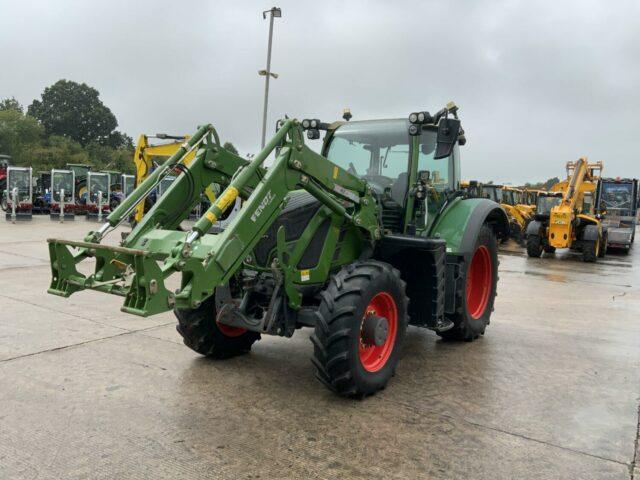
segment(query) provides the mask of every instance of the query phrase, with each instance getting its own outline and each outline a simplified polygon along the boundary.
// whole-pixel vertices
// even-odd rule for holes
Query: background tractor
[[[601,162],[591,164],[583,157],[576,161],[567,163],[567,179],[553,186],[550,191],[556,195],[539,196],[535,220],[530,223],[527,229],[527,252],[530,257],[540,257],[542,252],[553,253],[558,248],[568,248],[582,252],[582,257],[585,262],[593,262],[606,254],[607,232],[600,220],[600,215],[595,212],[595,198],[598,179],[603,166]]]
[[[204,125],[157,168],[108,216],[107,222],[80,242],[49,238],[52,273],[50,293],[65,296],[87,288],[124,297],[123,312],[146,316],[173,309],[178,319],[178,331],[189,348],[209,357],[223,358],[247,352],[263,333],[289,337],[299,328],[312,327],[313,359],[318,379],[338,394],[360,398],[384,388],[396,369],[408,324],[431,329],[446,339],[472,340],[484,333],[491,316],[497,284],[497,240],[508,233],[508,221],[503,209],[489,199],[469,198],[459,189],[460,157],[458,146],[466,141],[453,103],[433,115],[419,111],[404,119],[325,123],[316,119],[279,121],[277,133],[250,162],[223,147],[213,126]],[[117,247],[99,242],[128,216],[162,180],[178,172],[177,178]],[[177,229],[213,182],[224,190],[187,232]],[[237,198],[244,199],[240,211],[219,233],[211,234],[211,228],[234,204]],[[82,275],[75,266],[90,257],[95,258],[95,273]],[[308,148],[303,138],[318,139],[326,131],[321,155]],[[272,152],[277,153],[272,166],[264,168],[263,163]],[[174,274],[179,278],[177,291],[168,286]],[[184,159],[196,152],[187,165]]]

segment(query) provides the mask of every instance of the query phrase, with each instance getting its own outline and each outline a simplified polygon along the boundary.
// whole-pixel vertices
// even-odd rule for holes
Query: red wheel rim
[[[467,310],[469,314],[473,319],[477,319],[483,316],[488,304],[492,287],[492,275],[493,277],[491,256],[487,247],[482,245],[478,247],[474,254],[468,271],[466,283],[466,294]]]
[[[222,334],[228,337],[237,337],[245,333],[247,330],[243,328],[226,325],[216,321],[217,328]]]
[[[388,333],[384,344],[379,346],[365,344],[361,333],[359,344],[359,358],[364,369],[369,372],[375,372],[380,370],[385,365],[393,350],[398,326],[397,325],[398,319],[397,306],[392,296],[386,292],[380,292],[373,297],[367,306],[363,319],[368,315],[375,315],[386,318],[388,323]]]

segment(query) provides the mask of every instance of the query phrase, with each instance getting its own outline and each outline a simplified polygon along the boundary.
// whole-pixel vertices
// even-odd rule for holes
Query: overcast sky
[[[640,95],[640,1],[370,1],[278,1],[284,16],[276,20],[272,70],[280,75],[271,87],[269,133],[284,114],[297,118],[314,117],[327,121],[338,119],[344,107],[350,107],[355,119],[403,117],[416,110],[436,111],[449,100],[457,102],[469,142],[463,149],[463,178],[517,183],[564,175],[564,163],[584,155],[605,162],[605,176],[640,176],[638,138]],[[0,63],[0,98],[14,96],[27,107],[47,86],[62,78],[89,84],[100,91],[102,100],[116,114],[121,129],[136,139],[140,133],[191,133],[199,123],[212,122],[225,140],[233,141],[242,153],[255,152],[259,147],[264,81],[256,72],[265,67],[268,23],[260,13],[274,5],[264,1],[64,1],[0,0]]]

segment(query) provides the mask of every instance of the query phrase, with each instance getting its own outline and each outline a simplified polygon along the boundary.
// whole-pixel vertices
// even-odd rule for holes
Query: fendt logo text
[[[274,197],[273,192],[269,191],[262,200],[258,206],[255,211],[251,216],[251,221],[255,222],[261,214],[266,206],[270,204]]]

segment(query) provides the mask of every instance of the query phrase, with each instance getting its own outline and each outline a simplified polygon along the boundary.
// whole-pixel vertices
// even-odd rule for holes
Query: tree
[[[544,182],[543,187],[544,190],[548,190],[555,184],[560,182],[560,179],[557,177],[553,177]]]
[[[10,98],[6,98],[0,101],[0,111],[5,111],[14,110],[23,113],[23,108],[21,104],[13,97]]]
[[[23,154],[40,141],[43,135],[43,129],[34,118],[24,115],[21,110],[11,109],[0,110],[0,153],[11,155],[13,164],[21,164],[23,161]]]
[[[236,154],[237,155],[239,154],[237,149],[236,148],[233,144],[233,143],[227,141],[223,144],[223,148],[224,148],[232,153]]]
[[[109,146],[117,149],[121,148],[134,149],[133,138],[126,134],[116,130],[111,133],[104,143]]]
[[[44,90],[40,101],[35,99],[28,109],[28,114],[38,119],[44,128],[47,135],[58,135],[67,137],[85,146],[93,141],[106,142],[117,126],[116,118],[109,108],[105,106],[99,98],[99,92],[85,83],[79,84],[72,81],[60,80]]]

